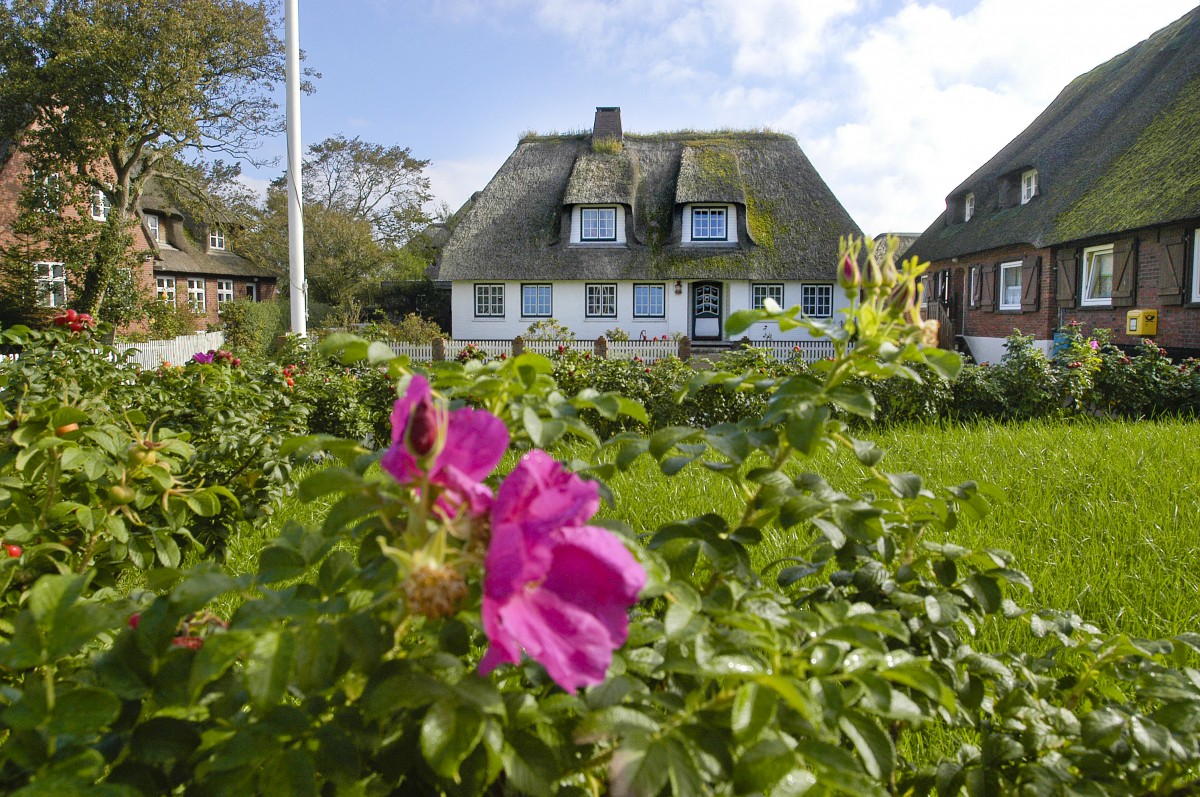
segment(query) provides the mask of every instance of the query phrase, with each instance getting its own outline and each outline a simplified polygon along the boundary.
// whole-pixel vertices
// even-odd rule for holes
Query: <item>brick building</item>
[[[997,361],[1003,353],[1003,338],[1017,328],[1049,348],[1056,329],[1070,322],[1113,330],[1118,345],[1134,345],[1143,335],[1126,332],[1127,312],[1139,308],[1158,315],[1156,341],[1174,356],[1200,355],[1200,62],[1200,11],[1199,7],[1131,49],[1074,80],[1028,128],[948,195],[944,211],[906,252],[933,263],[926,279],[927,314],[942,321],[943,345],[967,348],[978,361]]]
[[[266,301],[275,298],[277,275],[272,271],[258,267],[229,250],[229,232],[218,225],[205,223],[175,206],[156,183],[146,184],[139,205],[140,226],[133,231],[134,249],[143,253],[136,275],[139,286],[149,295],[159,296],[159,300],[190,304],[199,317],[197,326],[202,329],[218,321],[220,305],[235,299]],[[7,247],[16,242],[14,227],[20,214],[20,200],[29,175],[28,158],[14,142],[0,142],[0,246]],[[29,267],[35,271],[40,304],[49,308],[65,306],[70,300],[67,276],[63,264],[54,262],[31,262]],[[102,223],[110,209],[98,194],[89,210],[93,219]]]

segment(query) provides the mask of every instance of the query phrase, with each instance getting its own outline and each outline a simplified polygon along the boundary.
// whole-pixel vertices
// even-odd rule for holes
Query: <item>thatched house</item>
[[[1049,346],[1056,328],[1075,320],[1086,328],[1112,328],[1119,344],[1132,344],[1145,334],[1145,325],[1127,332],[1128,312],[1140,309],[1158,316],[1156,341],[1175,355],[1200,354],[1200,116],[1200,11],[1199,7],[1131,49],[1074,80],[1029,127],[947,196],[946,209],[907,252],[933,263],[926,293],[933,297],[929,314],[939,318],[979,360],[996,360],[1003,354],[1002,339],[1016,328]]]
[[[680,333],[700,340],[723,341],[728,314],[772,298],[784,305],[801,305],[809,316],[830,317],[845,300],[835,288],[839,237],[860,231],[793,139],[776,133],[738,132],[633,135],[622,133],[620,108],[597,108],[593,134],[525,137],[455,227],[437,255],[438,278],[452,282],[454,338],[513,338],[541,318],[553,317],[582,338],[595,338],[616,327],[636,337]],[[803,337],[803,332],[783,334],[770,328],[776,338]]]

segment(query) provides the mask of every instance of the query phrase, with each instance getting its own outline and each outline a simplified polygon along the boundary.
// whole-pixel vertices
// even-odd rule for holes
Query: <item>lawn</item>
[[[866,433],[888,452],[880,467],[893,472],[910,471],[921,475],[929,486],[947,486],[974,479],[996,485],[1007,497],[990,516],[978,521],[964,520],[953,533],[953,542],[970,547],[993,547],[1013,551],[1036,587],[1028,604],[1073,610],[1107,631],[1154,638],[1200,629],[1200,456],[1195,445],[1200,423],[1172,420],[1157,422],[1044,422],[966,426],[906,426]],[[740,505],[729,481],[693,465],[674,478],[663,477],[647,457],[633,469],[610,482],[618,504],[605,512],[645,532],[673,519],[714,511],[735,519]],[[851,487],[864,473],[854,458],[845,453],[818,455],[807,468],[823,475],[836,486]],[[794,531],[769,538],[754,554],[759,565],[801,551],[808,537]]]

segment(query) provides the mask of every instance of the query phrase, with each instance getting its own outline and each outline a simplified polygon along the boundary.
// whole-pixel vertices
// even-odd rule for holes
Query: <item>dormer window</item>
[[[974,214],[975,208],[975,195],[972,193],[968,193],[965,198],[964,203],[963,221],[965,222],[970,221]]]
[[[209,248],[212,250],[225,251],[226,245],[224,231],[215,226],[210,232],[209,237]]]
[[[112,208],[112,206],[106,194],[99,187],[92,190],[90,216],[97,221],[107,221]]]
[[[1031,169],[1022,172],[1021,179],[1021,204],[1026,204],[1038,194],[1038,174],[1036,169]]]
[[[580,240],[584,242],[613,242],[617,240],[616,229],[616,207],[585,207],[580,210]]]
[[[160,221],[158,215],[149,214],[145,216],[145,223],[150,241],[156,243],[160,243]]]
[[[727,218],[726,208],[722,207],[707,208],[703,207],[692,208],[692,232],[691,237],[693,241],[724,241],[728,239],[726,222]]]

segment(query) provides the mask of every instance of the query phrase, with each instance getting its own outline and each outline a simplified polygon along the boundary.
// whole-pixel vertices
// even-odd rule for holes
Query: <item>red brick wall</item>
[[[1054,281],[1052,253],[1050,249],[1036,249],[1026,246],[1014,246],[990,251],[984,254],[961,257],[956,261],[947,260],[935,262],[928,271],[932,275],[942,270],[963,271],[961,285],[969,285],[970,269],[979,267],[981,280],[983,267],[1023,259],[1031,254],[1042,257],[1038,293],[1038,307],[1037,311],[996,310],[967,306],[963,312],[963,290],[957,290],[952,300],[953,314],[956,324],[955,334],[968,336],[1005,338],[1015,329],[1042,340],[1051,338],[1056,324],[1056,309],[1054,301]]]

